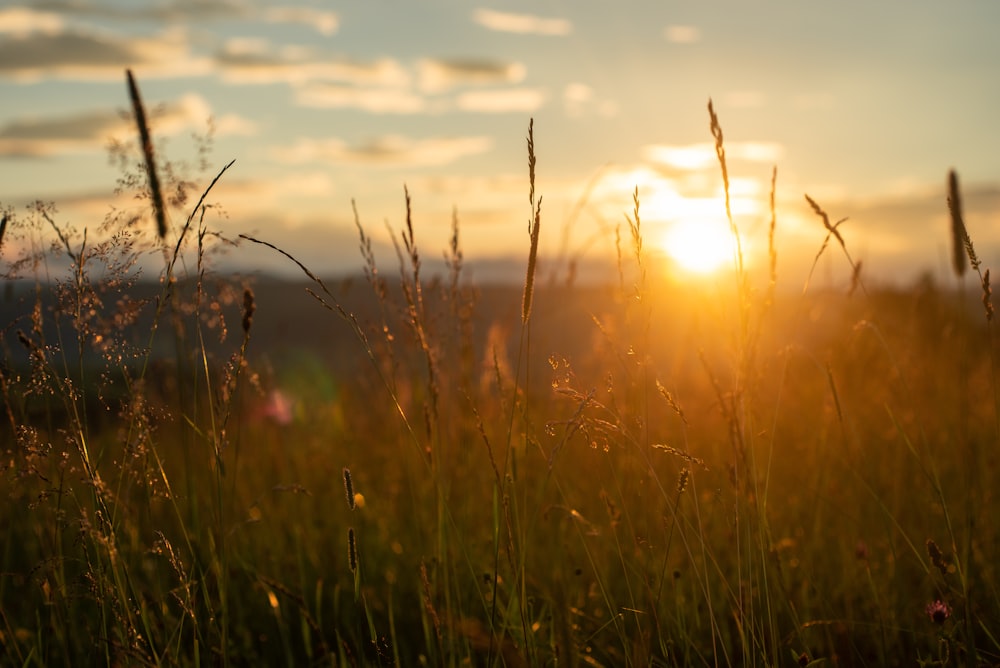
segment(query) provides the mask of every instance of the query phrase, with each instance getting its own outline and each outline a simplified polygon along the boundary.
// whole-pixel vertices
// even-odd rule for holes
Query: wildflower
[[[952,615],[952,609],[947,603],[939,599],[926,606],[925,611],[933,622],[937,624],[942,624]]]

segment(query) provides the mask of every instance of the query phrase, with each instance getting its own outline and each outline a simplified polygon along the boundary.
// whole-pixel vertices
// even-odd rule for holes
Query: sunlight
[[[652,240],[672,261],[677,268],[688,274],[708,275],[732,265],[734,257],[734,244],[725,214],[725,202],[721,197],[714,195],[692,197],[679,194],[676,184],[662,181],[656,185],[643,201],[649,219],[658,223],[659,233]],[[733,202],[734,210],[753,210],[754,203],[751,197],[736,197]]]
[[[727,227],[713,220],[681,220],[672,224],[666,231],[662,238],[661,244],[664,250],[680,267],[689,272],[699,274],[709,274],[733,262],[733,239]]]

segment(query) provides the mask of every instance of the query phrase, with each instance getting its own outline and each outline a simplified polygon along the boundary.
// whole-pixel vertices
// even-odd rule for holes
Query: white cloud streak
[[[305,7],[272,7],[264,10],[263,20],[273,23],[297,23],[315,28],[321,34],[328,36],[336,33],[339,27],[339,19],[336,13]]]
[[[356,109],[377,114],[408,114],[421,113],[427,109],[427,104],[424,98],[405,89],[360,87],[318,82],[298,88],[295,93],[295,101],[300,105],[308,107],[336,109]]]
[[[564,36],[572,33],[572,25],[570,21],[560,18],[545,18],[530,14],[510,13],[481,8],[476,10],[473,14],[473,21],[478,24],[490,30],[501,32],[550,36]]]
[[[543,106],[546,95],[541,89],[529,88],[508,89],[467,91],[457,96],[456,103],[459,110],[472,112],[489,113],[534,112]]]
[[[0,34],[7,34],[22,38],[34,33],[55,34],[63,29],[64,23],[61,17],[54,13],[42,11],[36,11],[29,8],[16,6],[0,9]]]
[[[443,93],[460,86],[510,84],[520,83],[526,77],[526,70],[523,64],[475,60],[450,60],[422,59],[417,64],[420,90],[428,94]]]

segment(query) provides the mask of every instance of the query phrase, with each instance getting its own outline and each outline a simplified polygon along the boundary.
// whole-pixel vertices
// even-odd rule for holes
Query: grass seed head
[[[988,322],[992,320],[994,309],[991,298],[992,293],[990,281],[990,270],[986,269],[983,276],[982,281],[983,294],[982,299]]]
[[[957,277],[964,275],[966,268],[966,241],[968,237],[962,214],[962,207],[956,170],[952,169],[949,173],[948,180],[948,206],[951,218],[952,246],[952,259],[953,269]]]
[[[348,553],[350,569],[352,573],[357,571],[358,563],[358,557],[355,532],[352,526],[348,532]]]
[[[928,555],[933,565],[945,576],[948,574],[948,566],[947,561],[942,551],[933,539],[928,539],[926,542],[926,547]]]
[[[356,496],[354,491],[352,477],[349,468],[345,467],[343,470],[343,476],[345,492],[348,505],[351,510],[354,510],[356,506]]]
[[[245,334],[248,333],[252,322],[256,307],[254,293],[248,286],[244,291],[243,300],[243,309],[242,328]]]
[[[158,236],[162,239],[166,237],[167,229],[165,207],[158,176],[156,168],[152,142],[148,126],[144,107],[134,78],[131,70],[126,70],[128,86],[136,123],[139,133],[140,141],[147,172],[150,191],[156,219]]]

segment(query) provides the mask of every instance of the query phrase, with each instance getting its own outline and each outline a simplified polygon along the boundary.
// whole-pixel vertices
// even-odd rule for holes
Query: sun
[[[669,226],[662,238],[661,244],[664,251],[676,262],[679,267],[688,272],[703,275],[711,274],[732,263],[734,247],[732,235],[728,227],[719,221],[703,220],[676,221]]]

